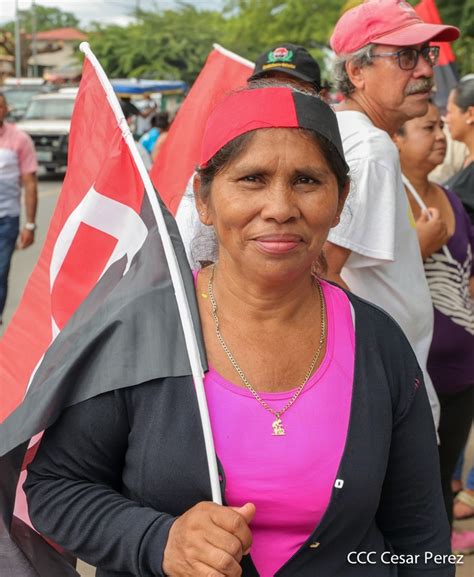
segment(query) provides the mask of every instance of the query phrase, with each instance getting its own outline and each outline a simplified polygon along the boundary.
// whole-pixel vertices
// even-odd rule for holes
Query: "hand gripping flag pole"
[[[80,44],[80,50],[84,53],[95,70],[119,125],[124,139],[131,153],[144,184],[145,190],[156,220],[161,238],[174,289],[183,330],[188,355],[191,366],[202,424],[208,464],[213,501],[218,504],[222,503],[217,464],[208,409],[205,394],[203,380],[203,373],[196,336],[181,274],[174,249],[150,177],[137,149],[132,135],[111,84],[99,62],[86,41]]]

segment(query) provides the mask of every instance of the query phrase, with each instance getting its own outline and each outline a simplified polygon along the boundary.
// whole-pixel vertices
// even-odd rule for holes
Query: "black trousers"
[[[441,407],[440,422],[438,431],[440,439],[439,454],[440,458],[441,478],[443,492],[448,518],[451,525],[453,517],[453,495],[451,489],[451,480],[459,455],[467,442],[474,414],[474,386],[470,386],[467,390],[449,395],[438,395]]]

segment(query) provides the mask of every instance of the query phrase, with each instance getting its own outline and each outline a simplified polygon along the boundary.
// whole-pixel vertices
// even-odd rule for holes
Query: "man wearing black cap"
[[[304,47],[290,43],[281,43],[262,53],[257,59],[253,74],[246,80],[250,86],[255,82],[264,79],[279,81],[298,86],[313,93],[319,93],[321,86],[321,75],[319,65]],[[191,178],[182,199],[176,218],[177,222],[190,264],[193,269],[200,268],[200,263],[215,260],[216,243],[214,230],[202,224],[196,211],[192,184],[193,178]],[[195,250],[192,245],[195,238],[199,238],[199,245]]]
[[[319,92],[321,88],[321,75],[319,65],[304,47],[289,43],[283,43],[265,52],[258,57],[252,76],[249,77],[248,83],[261,78],[274,78],[289,82],[310,90]]]

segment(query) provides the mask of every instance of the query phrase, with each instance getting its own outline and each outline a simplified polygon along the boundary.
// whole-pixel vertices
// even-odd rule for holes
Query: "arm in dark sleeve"
[[[441,489],[439,461],[435,431],[430,407],[420,371],[412,389],[403,395],[408,398],[400,404],[404,406],[395,416],[389,460],[377,517],[377,524],[397,555],[420,555],[418,562],[412,565],[397,564],[398,577],[455,577],[455,566],[447,563],[436,563],[433,558],[426,560],[425,553],[436,555],[448,555],[450,551],[450,532]]]
[[[140,505],[121,495],[122,473],[129,432],[129,421],[122,391],[113,391],[68,408],[56,423],[46,431],[36,456],[28,469],[28,476],[24,486],[27,497],[31,520],[38,531],[89,563],[113,571],[130,573],[142,577],[160,576],[163,553],[174,517]]]

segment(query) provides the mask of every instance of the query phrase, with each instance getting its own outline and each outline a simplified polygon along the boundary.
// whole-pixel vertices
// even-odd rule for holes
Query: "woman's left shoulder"
[[[424,377],[412,347],[400,326],[389,314],[376,305],[347,291],[346,294],[353,308],[355,321],[356,365],[359,369],[357,374],[368,381],[377,382],[379,386],[386,386],[391,398],[394,418],[397,421],[408,411],[418,390],[424,387]]]
[[[442,185],[438,185],[439,187],[446,196],[453,208],[458,208],[464,211],[463,206],[461,201],[455,192],[448,187]]]
[[[328,297],[332,299],[336,299],[342,302],[348,302],[347,291],[340,287],[339,285],[332,281],[326,280],[318,277],[318,282],[320,283],[326,298]]]
[[[467,231],[467,236],[472,236],[472,225],[468,214],[464,206],[462,201],[456,193],[452,190],[446,187],[442,186],[440,188],[442,189],[451,205],[456,217],[457,221],[456,227],[458,228],[460,221],[464,225]]]
[[[403,331],[395,319],[379,306],[360,297],[350,291],[339,286],[331,281],[322,281],[325,296],[331,299],[333,306],[338,307],[346,307],[350,310],[354,323],[356,338],[359,342],[368,345],[376,341],[376,347],[388,351],[394,347],[404,350],[408,348],[411,352],[411,347]]]
[[[353,308],[355,316],[375,326],[391,324],[399,328],[395,320],[380,307],[372,303],[331,281],[321,281],[325,295],[329,295],[331,298],[339,300],[341,303],[345,303]]]
[[[375,346],[376,350],[393,355],[396,351],[405,356],[408,352],[408,358],[412,358],[416,364],[416,358],[405,334],[395,319],[388,313],[379,306],[360,297],[349,291],[343,290],[350,303],[354,312],[356,336],[357,340],[370,346]]]

